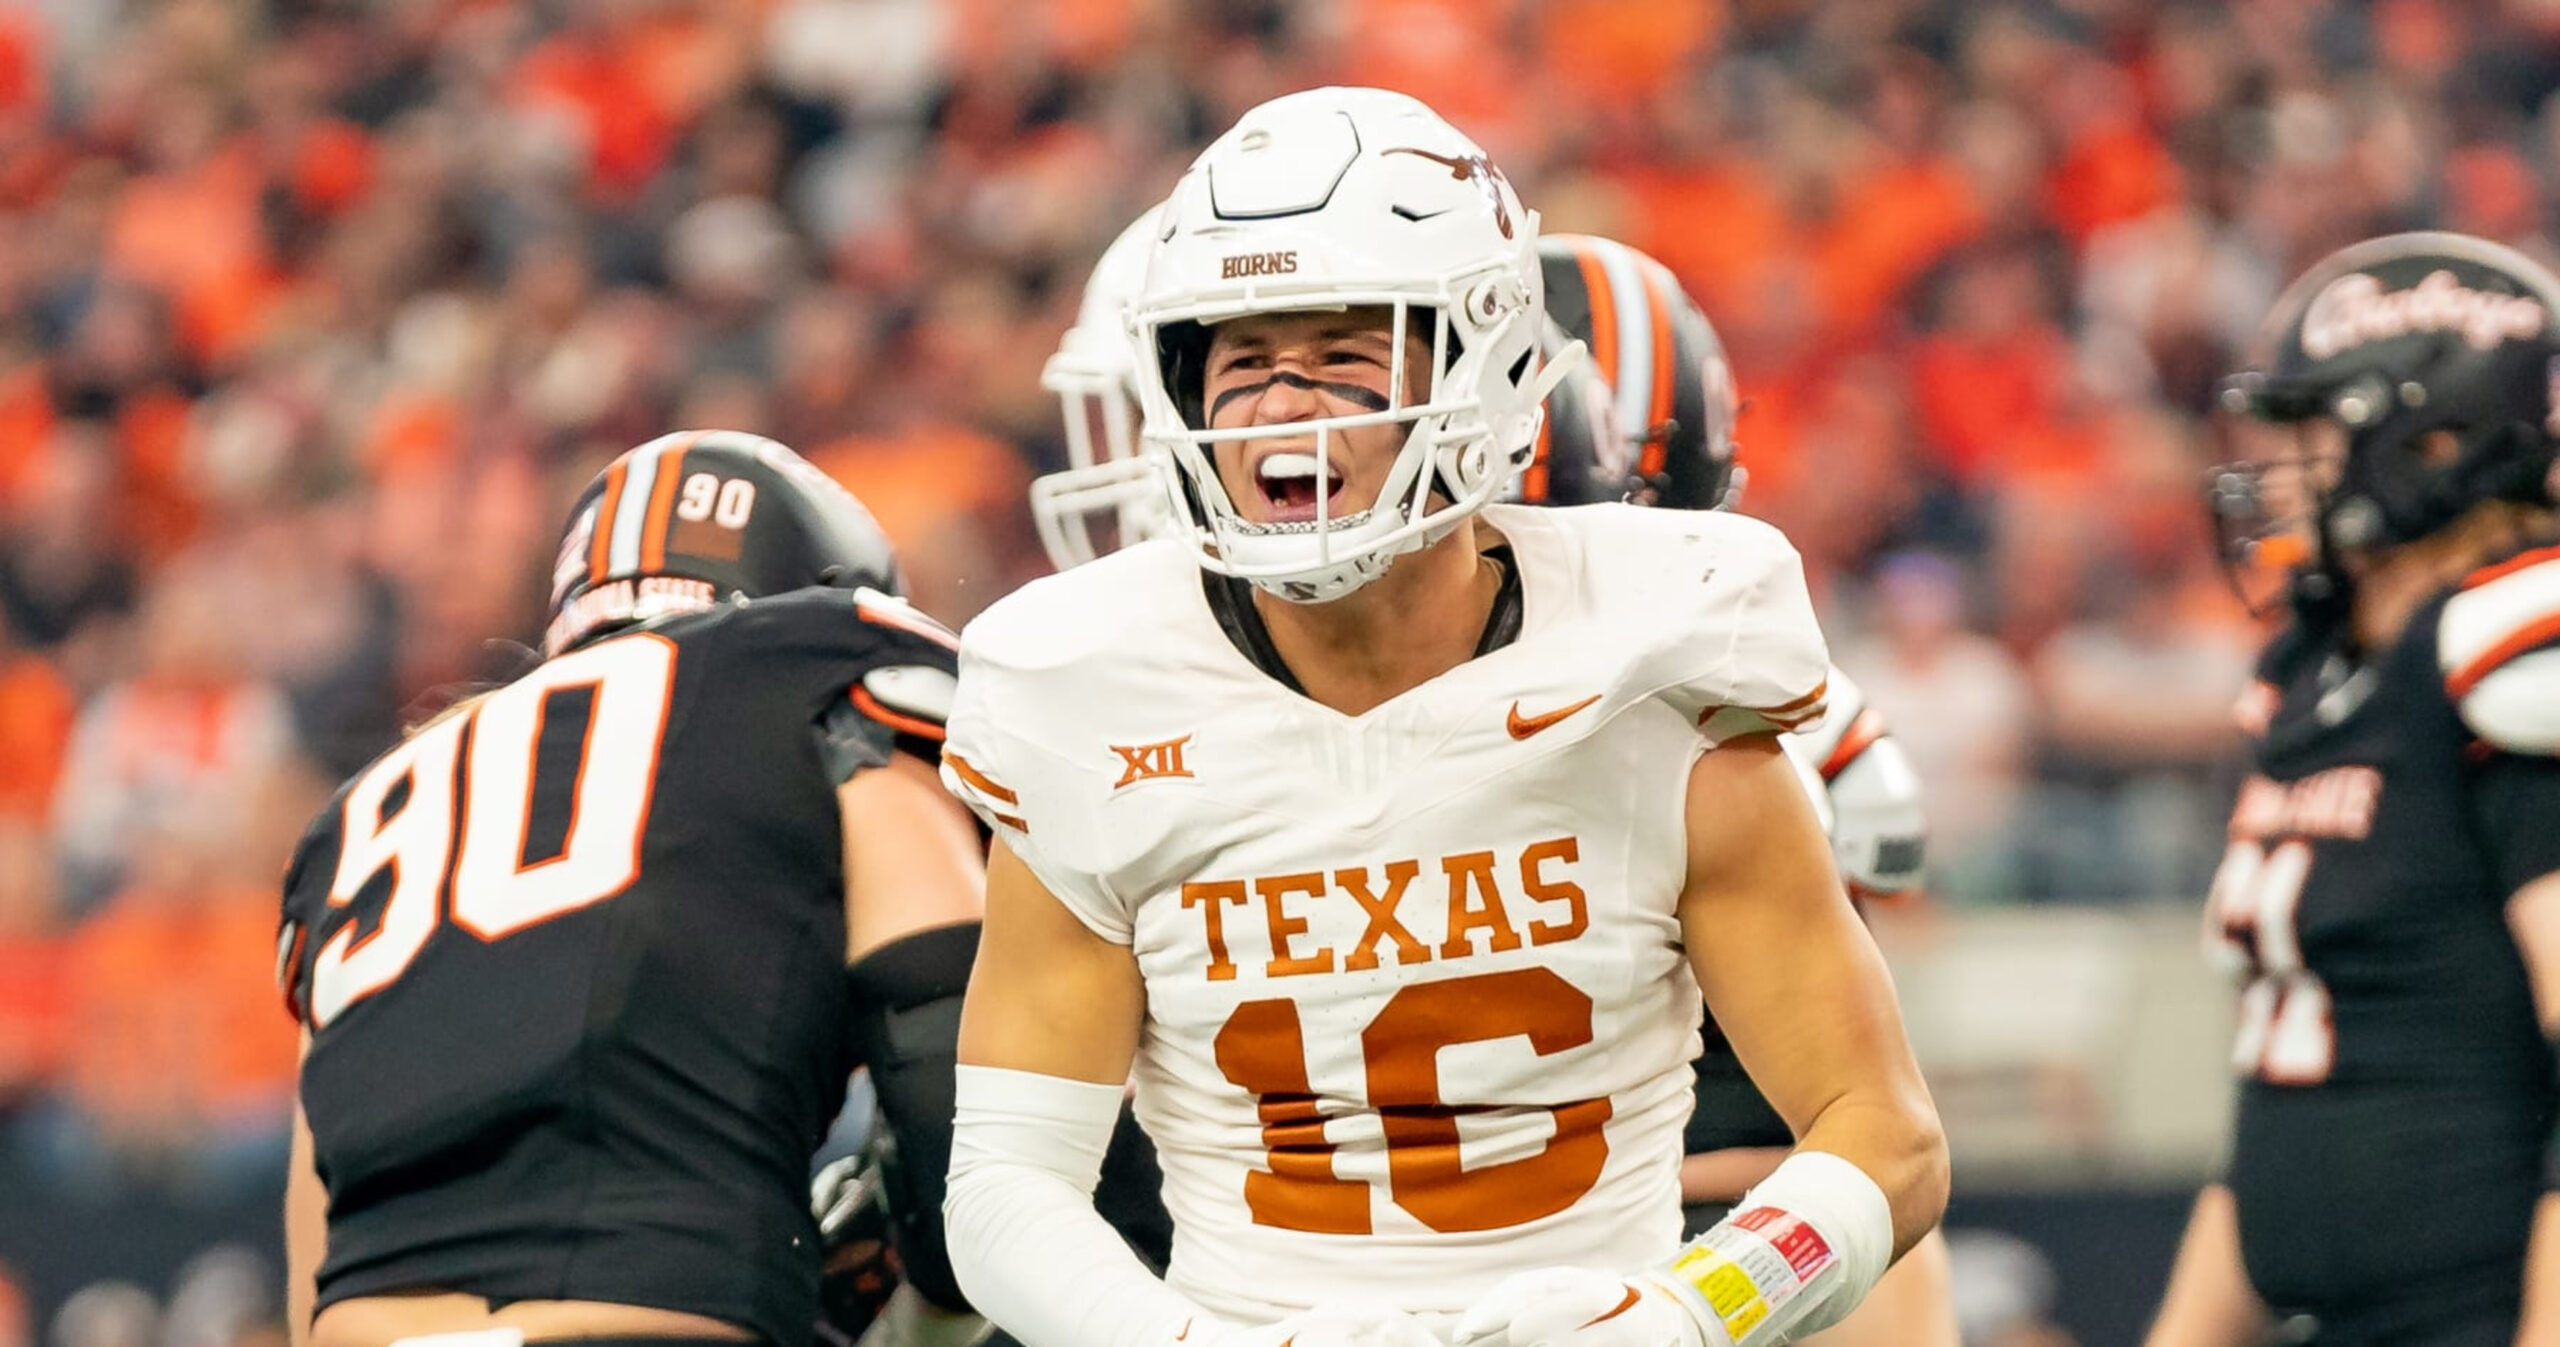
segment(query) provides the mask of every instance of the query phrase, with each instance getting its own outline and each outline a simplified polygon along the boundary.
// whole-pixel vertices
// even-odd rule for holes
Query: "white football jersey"
[[[1146,543],[1022,588],[967,627],[944,776],[1093,932],[1135,949],[1149,1008],[1135,1073],[1137,1114],[1158,1145],[1176,1234],[1169,1282],[1212,1312],[1254,1322],[1355,1299],[1426,1313],[1459,1311],[1507,1273],[1558,1263],[1633,1269],[1668,1257],[1679,1241],[1678,1167],[1701,1009],[1674,913],[1686,869],[1684,806],[1689,768],[1717,739],[1819,719],[1828,664],[1794,551],[1773,528],[1742,516],[1604,505],[1567,509],[1490,506],[1484,516],[1515,548],[1524,618],[1517,640],[1354,717],[1293,693],[1238,652],[1212,615],[1198,568],[1174,545]]]

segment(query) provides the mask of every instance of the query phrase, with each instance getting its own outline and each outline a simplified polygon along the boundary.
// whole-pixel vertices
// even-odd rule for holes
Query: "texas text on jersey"
[[[2376,1296],[2448,1307],[2515,1298],[2556,1103],[2551,1055],[2538,1029],[2525,971],[2501,908],[2521,882],[2560,868],[2560,773],[2552,708],[2560,706],[2560,550],[2545,549],[2481,571],[2417,611],[2394,646],[2356,660],[2344,618],[2308,604],[2265,656],[2246,717],[2259,737],[2208,908],[2207,940],[2247,976],[2233,1066],[2243,1079],[2229,1174],[2250,1281],[2276,1309],[2354,1304]]]
[[[286,878],[280,972],[290,1007],[311,1034],[300,1094],[330,1206],[317,1303],[423,1288],[485,1296],[494,1308],[520,1300],[597,1301],[684,1311],[750,1327],[775,1344],[805,1341],[815,1314],[816,1230],[802,1202],[808,1164],[862,1056],[845,962],[844,855],[836,784],[896,746],[934,758],[955,658],[950,636],[900,600],[871,588],[813,588],[697,606],[584,644],[571,640],[529,674],[424,727],[345,785],[303,839]],[[717,517],[719,474],[695,471],[708,487],[698,521],[673,488],[658,494],[677,528]],[[714,465],[713,449],[667,452],[662,473]],[[631,532],[664,546],[667,520]],[[759,440],[760,460],[803,464]]]
[[[1089,928],[1134,950],[1147,982],[1148,1018],[1135,1074],[1139,1115],[1159,1147],[1176,1234],[1168,1282],[1211,1312],[1259,1323],[1350,1294],[1418,1311],[1459,1311],[1505,1272],[1546,1262],[1641,1265],[1679,1242],[1676,1171],[1700,1001],[1678,943],[1684,773],[1715,739],[1793,725],[1820,715],[1825,658],[1791,550],[1755,520],[1604,505],[1569,511],[1493,506],[1485,514],[1516,550],[1522,616],[1516,639],[1360,717],[1346,716],[1287,689],[1222,632],[1198,571],[1173,544],[1147,543],[1026,587],[971,625],[945,776]]]

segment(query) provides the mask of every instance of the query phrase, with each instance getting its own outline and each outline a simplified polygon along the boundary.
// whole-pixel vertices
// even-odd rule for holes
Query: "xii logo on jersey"
[[[1111,751],[1118,755],[1123,765],[1123,773],[1113,786],[1115,791],[1147,780],[1195,776],[1185,762],[1185,748],[1192,736],[1186,735],[1171,740],[1143,745],[1109,745]]]

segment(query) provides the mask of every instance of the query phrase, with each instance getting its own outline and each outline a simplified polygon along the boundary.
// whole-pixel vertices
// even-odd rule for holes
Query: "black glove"
[[[835,1161],[820,1170],[812,1181],[811,1202],[820,1233],[820,1319],[816,1327],[816,1339],[827,1347],[851,1347],[872,1324],[904,1278],[890,1238],[891,1226],[881,1161],[889,1144],[883,1136],[857,1154]]]

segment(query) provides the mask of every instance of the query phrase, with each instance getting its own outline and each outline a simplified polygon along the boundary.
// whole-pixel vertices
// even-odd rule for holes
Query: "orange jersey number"
[[[1437,1058],[1442,1047],[1524,1036],[1540,1057],[1582,1046],[1593,1039],[1592,999],[1547,968],[1528,968],[1415,984],[1396,991],[1362,1034],[1369,1104],[1384,1121],[1391,1199],[1426,1226],[1444,1234],[1511,1227],[1565,1210],[1595,1186],[1608,1151],[1602,1126],[1612,1114],[1606,1097],[1553,1106],[1554,1135],[1539,1154],[1467,1170],[1461,1163],[1459,1116],[1489,1111],[1490,1105],[1448,1105],[1442,1097]],[[1368,1184],[1334,1175],[1325,1121],[1310,1084],[1300,1014],[1294,1001],[1264,998],[1241,1004],[1215,1037],[1216,1060],[1229,1082],[1258,1096],[1269,1170],[1248,1172],[1244,1194],[1255,1224],[1318,1233],[1371,1234]]]

